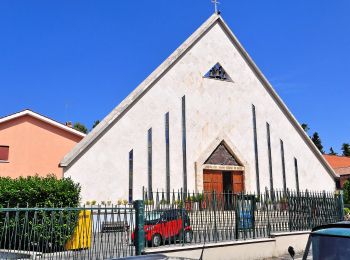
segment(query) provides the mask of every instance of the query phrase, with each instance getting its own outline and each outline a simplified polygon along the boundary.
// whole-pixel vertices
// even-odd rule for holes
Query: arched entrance
[[[217,194],[224,193],[231,193],[236,194],[240,193],[244,191],[244,167],[230,151],[223,141],[221,142],[212,153],[205,162],[203,166],[203,192],[211,192],[215,191]]]

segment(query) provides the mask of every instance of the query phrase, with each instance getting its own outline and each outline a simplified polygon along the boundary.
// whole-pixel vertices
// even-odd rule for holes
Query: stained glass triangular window
[[[204,76],[204,77],[209,78],[221,80],[228,81],[232,81],[232,79],[230,77],[219,63],[216,63]]]

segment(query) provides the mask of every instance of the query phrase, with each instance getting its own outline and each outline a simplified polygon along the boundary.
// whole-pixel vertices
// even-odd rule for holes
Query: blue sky
[[[108,1],[39,1],[1,0],[0,8],[0,117],[28,108],[60,121],[80,121],[90,128],[96,119],[102,119],[213,13],[213,7],[209,0],[172,1],[168,0]],[[298,120],[309,124],[311,131],[318,131],[327,152],[331,145],[338,151],[343,142],[350,142],[350,122],[349,118],[350,90],[350,1],[346,0],[296,0],[290,1],[262,0],[241,1],[221,0],[220,9],[225,20]]]

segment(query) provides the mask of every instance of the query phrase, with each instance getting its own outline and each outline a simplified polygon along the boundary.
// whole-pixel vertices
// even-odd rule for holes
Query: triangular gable
[[[217,147],[205,162],[204,164],[215,165],[224,165],[237,166],[241,166],[238,162],[234,156],[226,147],[223,143],[220,143]]]
[[[102,120],[100,124],[96,127],[64,157],[59,166],[65,167],[69,166],[74,161],[78,158],[114,124],[151,88],[153,87],[155,83],[173,67],[179,59],[189,51],[194,45],[198,41],[217,23],[220,25],[242,56],[275,102],[314,154],[332,177],[338,178],[334,171],[302,128],[298,122],[275,91],[269,82],[262,73],[227,25],[219,14],[215,13],[203,24],[176,50],[149,76],[126,98],[108,115]]]

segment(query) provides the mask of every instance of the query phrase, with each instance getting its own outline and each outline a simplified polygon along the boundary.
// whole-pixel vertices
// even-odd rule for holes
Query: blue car
[[[320,226],[313,229],[309,237],[303,256],[303,260],[311,259],[316,260],[346,260],[350,259],[350,222],[345,221],[342,222]],[[288,250],[292,257],[294,257],[294,251],[291,246]]]

